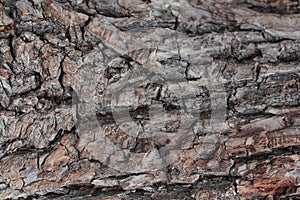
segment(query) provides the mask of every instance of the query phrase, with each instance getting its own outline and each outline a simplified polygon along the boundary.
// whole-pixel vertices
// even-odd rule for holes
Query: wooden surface
[[[241,1],[161,0],[0,0],[0,199],[179,199],[300,199],[300,193],[300,58],[300,1],[284,0],[265,1],[253,0]]]

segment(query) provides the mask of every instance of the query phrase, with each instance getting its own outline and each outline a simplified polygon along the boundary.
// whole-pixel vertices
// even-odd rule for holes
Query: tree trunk
[[[300,68],[299,64],[300,50],[300,6],[298,1],[288,0],[267,1],[251,0],[245,1],[153,0],[0,0],[0,60],[1,64],[0,73],[0,199],[9,199],[198,199],[300,199],[300,94]]]

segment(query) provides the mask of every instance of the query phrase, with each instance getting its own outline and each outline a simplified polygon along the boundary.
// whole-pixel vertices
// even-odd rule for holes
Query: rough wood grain
[[[0,199],[186,199],[300,199],[300,193],[300,39],[300,1],[286,0],[261,1],[257,0],[215,0],[211,1],[189,0],[0,0]]]

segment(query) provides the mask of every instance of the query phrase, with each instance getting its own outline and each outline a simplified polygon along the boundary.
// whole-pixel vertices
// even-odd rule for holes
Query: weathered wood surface
[[[292,0],[274,0],[270,1],[250,0],[204,1],[196,0],[85,0],[0,0],[0,7],[0,166],[0,199],[78,199],[279,199],[300,199],[300,94],[300,2]]]

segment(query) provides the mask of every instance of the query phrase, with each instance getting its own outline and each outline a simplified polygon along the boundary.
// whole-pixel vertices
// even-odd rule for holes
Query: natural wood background
[[[200,199],[299,199],[300,193],[300,94],[300,2],[292,0],[217,0],[213,1],[187,0],[0,0],[0,199],[9,199]]]

